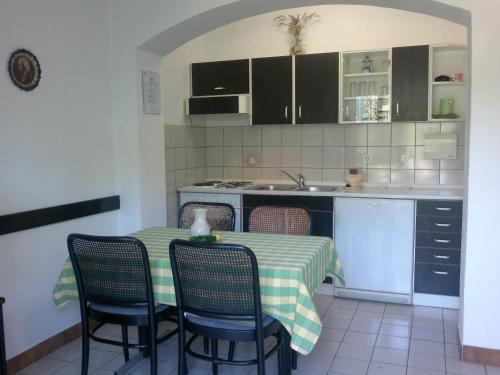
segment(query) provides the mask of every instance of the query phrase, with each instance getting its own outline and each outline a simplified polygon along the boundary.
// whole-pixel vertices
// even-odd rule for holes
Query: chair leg
[[[284,327],[282,327],[280,332],[281,338],[281,344],[278,352],[279,358],[278,358],[281,363],[279,365],[279,371],[280,369],[279,375],[291,375],[292,371],[291,366],[291,359],[292,361],[291,354],[292,350],[290,347],[290,336]]]
[[[214,361],[218,359],[218,343],[217,339],[211,339],[212,353],[212,360]],[[218,375],[218,365],[214,362],[212,362],[212,375]]]
[[[128,338],[128,328],[126,325],[122,325],[122,339],[123,345],[124,343],[123,350],[124,358],[126,362],[129,361],[129,357]]]
[[[187,366],[185,351],[185,332],[183,328],[179,326],[178,337],[178,375],[184,375],[188,373]]]
[[[149,333],[150,345],[149,343],[150,359],[150,370],[151,375],[157,375],[157,369],[158,365],[157,356],[157,339],[154,328],[150,327]]]
[[[292,369],[295,370],[297,369],[298,365],[298,354],[295,350],[291,350],[292,354]]]
[[[81,375],[86,375],[88,374],[89,362],[89,353],[90,349],[89,344],[89,339],[88,322],[83,321],[82,324],[82,354],[81,371]]]
[[[203,339],[204,350],[204,354],[207,355],[209,354],[209,339],[205,337]]]
[[[235,346],[235,342],[233,341],[231,341],[229,345],[229,347],[228,360],[232,361],[234,358]]]
[[[257,374],[260,375],[265,375],[265,362],[264,349],[264,345],[263,340],[258,340],[256,341],[257,357]]]

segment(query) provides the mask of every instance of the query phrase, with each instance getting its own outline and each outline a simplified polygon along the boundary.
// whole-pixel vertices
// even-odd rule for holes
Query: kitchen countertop
[[[180,192],[205,193],[210,194],[216,193],[223,194],[241,194],[264,195],[281,195],[320,196],[347,197],[382,198],[405,199],[424,199],[463,200],[463,189],[451,187],[442,188],[438,187],[429,188],[409,187],[400,187],[380,186],[366,187],[359,189],[340,187],[334,192],[285,191],[252,190],[248,187],[240,188],[225,188],[207,187],[186,186],[176,189]],[[258,181],[254,184],[264,184],[265,182]],[[315,184],[312,186],[320,186],[320,184]],[[283,184],[282,180],[279,184]]]

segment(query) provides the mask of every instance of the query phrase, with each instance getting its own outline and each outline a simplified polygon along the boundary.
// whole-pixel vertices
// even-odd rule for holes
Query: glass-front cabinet
[[[391,51],[388,49],[386,50],[347,52],[342,53],[341,58],[341,66],[340,73],[341,77],[340,116],[341,123],[379,123],[390,122],[391,116]]]

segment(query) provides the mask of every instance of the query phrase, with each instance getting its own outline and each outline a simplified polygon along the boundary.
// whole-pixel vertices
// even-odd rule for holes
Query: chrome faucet
[[[303,190],[305,186],[305,180],[303,175],[301,174],[297,174],[298,178],[298,180],[291,175],[286,171],[285,170],[281,170],[281,172],[285,174],[296,183],[297,183],[298,187],[299,190]]]

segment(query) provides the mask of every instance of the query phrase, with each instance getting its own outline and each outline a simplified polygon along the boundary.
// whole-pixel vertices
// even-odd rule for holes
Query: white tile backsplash
[[[323,148],[321,147],[302,147],[302,168],[322,168],[323,158],[322,152]]]
[[[242,146],[242,129],[239,127],[224,127],[223,134],[223,145],[226,146]]]
[[[277,125],[267,125],[269,126],[262,127],[262,146],[281,146],[281,126]]]
[[[344,147],[323,147],[323,168],[344,168]]]
[[[292,125],[288,126],[283,126],[282,129],[282,146],[301,146],[302,138],[302,130],[300,126]]]
[[[345,146],[368,146],[368,132],[366,124],[355,124],[350,126],[346,126],[345,131]]]
[[[367,164],[363,157],[367,152],[367,147],[345,147],[344,152],[344,164],[345,168],[366,168]]]
[[[368,146],[391,146],[391,124],[368,124]]]
[[[326,124],[323,129],[323,146],[345,146],[345,126],[338,124]]]
[[[323,129],[322,125],[303,125],[302,128],[302,146],[323,146]]]
[[[415,170],[415,184],[420,185],[438,185],[439,183],[439,171],[437,170]]]
[[[414,169],[415,161],[415,146],[404,146],[400,147],[391,147],[391,169]]]
[[[415,145],[415,123],[393,123],[392,126],[392,143],[391,141],[392,146],[396,146]]]
[[[300,168],[302,164],[301,157],[301,147],[282,147],[282,166],[285,167],[298,167]]]
[[[391,184],[406,185],[413,185],[415,180],[414,179],[415,171],[413,170],[391,170]]]
[[[368,147],[368,153],[370,160],[368,163],[368,168],[390,169],[391,163],[391,147]]]
[[[281,156],[282,148],[280,147],[262,147],[262,167],[281,167],[282,163]]]
[[[390,184],[391,180],[390,171],[391,173],[390,169],[368,169],[368,181],[369,183],[380,184]]]
[[[226,166],[233,167],[241,167],[242,165],[242,147],[224,147],[223,158],[223,164],[226,168]]]
[[[212,127],[204,128],[180,126],[165,126],[165,162],[168,192],[172,194],[176,186],[208,179],[277,179],[288,180],[281,174],[280,169],[308,175],[308,181],[342,182],[348,168],[361,168],[367,182],[376,184],[421,185],[435,185],[442,184],[459,185],[463,184],[465,122],[429,122],[425,123],[360,124],[287,125],[236,127]],[[428,160],[423,158],[423,140],[426,133],[453,132],[458,134],[457,160]]]

